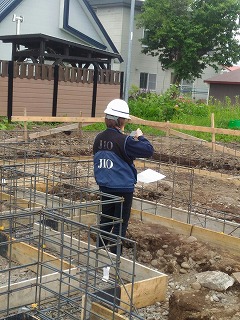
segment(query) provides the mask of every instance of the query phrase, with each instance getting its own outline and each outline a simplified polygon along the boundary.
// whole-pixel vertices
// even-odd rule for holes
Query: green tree
[[[145,0],[143,7],[143,11],[137,16],[137,27],[142,27],[146,30],[144,39],[140,40],[144,46],[143,53],[158,57],[163,69],[173,69],[175,77],[175,83],[178,83],[181,79],[190,80],[200,77],[206,67],[211,66],[217,70],[220,65],[230,66],[236,63],[240,60],[240,47],[239,42],[236,37],[239,33],[238,17],[240,10],[240,0]]]

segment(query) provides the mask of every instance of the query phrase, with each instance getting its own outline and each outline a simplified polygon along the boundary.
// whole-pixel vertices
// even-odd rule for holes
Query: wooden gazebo
[[[7,111],[8,119],[11,119],[13,107],[14,63],[22,63],[27,61],[29,63],[44,65],[51,65],[54,69],[54,79],[52,106],[52,116],[56,116],[57,112],[58,93],[59,73],[59,67],[64,67],[64,66],[83,69],[87,69],[91,66],[94,71],[93,76],[92,107],[91,116],[95,116],[96,110],[97,89],[101,70],[111,71],[111,63],[113,59],[118,59],[120,63],[122,60],[120,54],[110,52],[65,40],[42,34],[23,34],[19,35],[10,35],[0,36],[0,40],[4,43],[12,43],[12,59],[8,64],[8,102]],[[119,96],[122,95],[123,74],[121,74],[121,87]]]

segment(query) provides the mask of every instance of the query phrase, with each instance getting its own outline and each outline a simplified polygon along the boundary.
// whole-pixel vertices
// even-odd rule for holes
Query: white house
[[[57,38],[81,44],[101,50],[113,53],[118,53],[117,49],[89,4],[88,0],[0,0],[0,36],[22,34],[43,34]],[[0,60],[11,60],[11,44],[0,43]]]
[[[135,21],[133,24],[133,37],[131,43],[131,59],[129,60],[129,52],[130,47],[129,34],[131,18],[131,0],[0,0],[0,36],[22,34],[44,34],[61,39],[71,41],[75,43],[83,44],[110,53],[117,54],[124,59],[119,58],[112,60],[112,69],[125,72],[125,78],[129,74],[129,88],[134,85],[143,89],[154,91],[161,93],[167,90],[171,83],[171,70],[163,71],[156,57],[147,56],[141,53],[142,46],[139,40],[143,35],[143,30],[136,28]],[[215,75],[214,69],[207,68],[201,79],[197,79],[190,87],[193,87],[193,97],[197,99],[206,98],[207,94],[207,86],[203,81]],[[0,60],[11,60],[12,51],[10,43],[0,43]],[[140,10],[142,5],[142,1],[136,0],[135,5],[135,16]],[[187,88],[189,91],[189,84]]]
[[[0,0],[0,116],[7,116],[10,121],[12,115],[22,115],[24,107],[29,115],[48,116],[64,115],[75,116],[81,114],[85,116],[92,116],[101,115],[107,104],[112,98],[118,98],[122,96],[122,73],[110,70],[113,59],[117,59],[121,63],[122,58],[87,0]]]
[[[99,19],[119,51],[124,61],[123,63],[114,64],[113,69],[124,71],[126,74],[129,48],[129,34],[131,18],[131,0],[89,0]],[[163,71],[157,57],[148,56],[141,53],[142,46],[139,40],[143,37],[144,31],[136,28],[136,24],[134,21],[133,33],[130,75],[130,88],[132,83],[133,84],[143,89],[155,91],[158,93],[162,93],[168,89],[171,83],[172,75],[170,70]],[[215,70],[211,68],[207,68],[203,74],[201,79],[198,79],[191,85],[183,83],[183,91],[188,91],[192,88],[192,94],[194,99],[205,99],[207,96],[208,88],[204,80],[213,76],[216,75]],[[135,16],[140,12],[143,1],[135,0]]]

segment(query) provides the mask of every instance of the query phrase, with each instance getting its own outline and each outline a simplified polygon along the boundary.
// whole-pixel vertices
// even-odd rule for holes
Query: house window
[[[156,91],[156,74],[142,73],[140,73],[140,89],[144,89],[150,91]]]
[[[149,29],[143,29],[142,39],[145,40],[147,40],[148,36],[148,35],[150,31]],[[142,43],[142,47],[149,47],[147,45],[143,44]]]

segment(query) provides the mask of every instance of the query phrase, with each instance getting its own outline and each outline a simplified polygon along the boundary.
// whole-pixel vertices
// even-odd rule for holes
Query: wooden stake
[[[24,121],[24,141],[27,142],[28,140],[27,124],[27,121]],[[24,109],[24,115],[26,118],[27,115],[27,111],[25,107]]]
[[[215,152],[216,150],[215,146],[216,142],[215,136],[215,132],[214,127],[215,129],[214,113],[212,113],[211,116],[211,128],[213,129],[212,134],[212,151]]]
[[[82,122],[79,122],[78,124],[77,133],[80,138],[82,137]],[[80,117],[82,117],[82,112],[80,112]]]
[[[170,130],[169,121],[167,121],[166,124],[166,132],[165,130],[166,134],[166,139],[167,137],[166,142],[169,149],[170,140],[169,138],[170,136]]]

